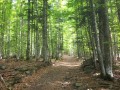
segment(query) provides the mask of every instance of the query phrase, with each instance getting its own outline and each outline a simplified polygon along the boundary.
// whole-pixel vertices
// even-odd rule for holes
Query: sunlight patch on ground
[[[99,73],[94,73],[93,76],[99,76],[101,74]]]
[[[59,62],[52,65],[55,67],[61,66],[72,67],[77,67],[81,65],[77,62],[78,63],[72,62],[74,63],[68,62]]]
[[[56,81],[54,82],[50,82],[48,83],[54,86],[56,86],[60,85],[61,86],[62,84],[62,87],[65,87],[71,84],[71,82],[66,82],[68,81],[64,82],[60,81]]]

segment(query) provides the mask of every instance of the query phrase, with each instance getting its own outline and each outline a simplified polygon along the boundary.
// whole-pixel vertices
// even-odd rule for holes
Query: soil
[[[33,84],[28,88],[25,90],[72,90],[74,89],[70,87],[72,87],[72,83],[68,80],[67,80],[70,74],[70,72],[74,73],[75,70],[78,69],[81,63],[81,62],[70,56],[65,55],[64,54],[63,59],[62,61],[58,61],[54,63],[53,64],[47,71],[43,76],[41,76],[37,82]]]
[[[52,65],[50,66],[44,67],[44,65],[41,64],[41,62],[39,62],[40,64],[37,65],[42,65],[37,71],[31,74],[21,78],[23,79],[19,82],[15,84],[10,88],[8,89],[15,90],[120,90],[120,68],[117,67],[114,71],[114,77],[115,77],[114,81],[106,81],[100,78],[100,74],[99,71],[95,70],[90,73],[85,73],[81,68],[82,60],[80,60],[74,57],[66,55],[64,55],[62,59],[63,60],[58,61],[54,61]],[[27,63],[23,62],[22,64],[23,66],[27,64],[27,66],[29,66],[34,67],[38,62],[30,62],[30,65]],[[5,77],[2,78],[6,79]],[[22,75],[24,75],[23,73]],[[3,90],[2,88],[1,90]]]

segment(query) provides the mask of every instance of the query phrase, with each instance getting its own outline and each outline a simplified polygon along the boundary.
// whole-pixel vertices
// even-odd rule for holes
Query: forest
[[[119,90],[120,88],[120,0],[0,0],[0,90]]]

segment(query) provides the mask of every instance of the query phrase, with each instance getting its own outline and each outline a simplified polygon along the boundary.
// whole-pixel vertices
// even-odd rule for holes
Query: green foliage
[[[60,43],[61,50],[68,53],[73,52],[76,54],[78,47],[77,49],[77,44],[79,41],[79,48],[81,53],[88,53],[92,51],[91,49],[90,42],[89,33],[88,33],[90,28],[88,28],[89,23],[90,23],[89,19],[91,12],[91,8],[90,10],[89,3],[85,0],[80,0],[82,1],[76,0],[48,0],[48,16],[47,14],[48,20],[48,34],[49,38],[48,38],[50,54],[53,53],[51,52],[56,53],[57,51],[57,47]],[[15,54],[20,57],[24,56],[25,57],[26,50],[27,32],[28,8],[28,4],[27,0],[0,0],[0,38],[1,42],[0,44],[1,48],[0,49],[0,53],[4,54],[4,58],[5,56],[6,58],[8,51],[11,56]],[[39,42],[39,47],[42,54],[42,37],[43,15],[43,1],[39,0],[31,0],[30,5],[30,30],[31,28],[30,34],[31,32],[30,38],[31,56],[34,56],[36,51],[36,31],[38,28]],[[112,1],[107,2],[108,11],[109,15],[109,21],[112,34],[116,34],[117,38],[118,38],[116,42],[120,41],[119,34],[120,36],[119,30],[120,26],[116,11],[117,11],[115,0],[110,0]],[[98,2],[98,0],[94,0],[95,9],[96,11],[96,15],[97,15],[99,7]],[[97,21],[99,24],[98,18],[97,16]],[[118,47],[120,47],[120,44],[118,43]]]

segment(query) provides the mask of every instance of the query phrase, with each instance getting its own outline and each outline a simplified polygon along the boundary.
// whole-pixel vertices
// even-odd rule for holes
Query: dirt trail
[[[64,55],[63,58],[63,60],[62,61],[58,61],[56,62],[50,67],[49,68],[47,72],[39,78],[37,79],[39,80],[27,89],[24,90],[74,90],[70,87],[72,87],[72,84],[67,77],[72,71],[74,73],[75,70],[79,68],[80,64],[80,61],[77,60],[71,56]]]

